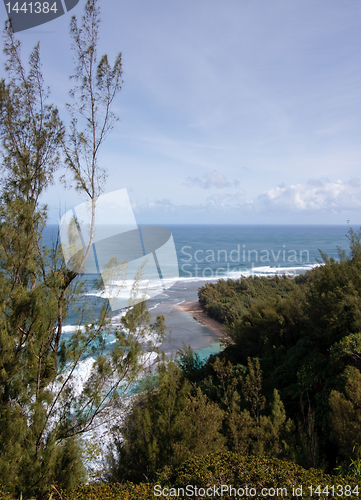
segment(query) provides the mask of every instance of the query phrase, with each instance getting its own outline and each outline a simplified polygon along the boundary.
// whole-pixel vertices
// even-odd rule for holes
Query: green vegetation
[[[85,478],[80,436],[109,417],[109,409],[122,404],[121,395],[137,377],[142,369],[140,362],[143,338],[150,333],[163,337],[162,317],[153,325],[144,304],[139,304],[123,318],[123,324],[115,330],[115,342],[110,353],[105,351],[105,340],[109,332],[110,320],[109,307],[106,303],[98,315],[89,308],[76,309],[84,292],[81,280],[82,268],[92,243],[97,198],[101,191],[104,174],[98,164],[98,151],[114,121],[111,109],[114,98],[120,90],[122,70],[120,54],[112,67],[105,56],[97,60],[99,13],[95,0],[87,0],[81,25],[73,18],[70,31],[76,64],[73,80],[72,124],[68,133],[61,121],[57,109],[48,102],[48,92],[43,83],[38,44],[31,53],[28,68],[22,64],[19,42],[15,40],[10,23],[5,30],[6,79],[0,81],[1,188],[0,200],[0,486],[17,495],[44,497],[53,482],[69,490]],[[45,249],[43,237],[48,211],[38,202],[43,192],[53,181],[55,170],[67,167],[67,177],[90,203],[92,218],[89,241],[77,264],[70,269],[66,267],[58,244]],[[63,323],[71,312],[76,315],[78,323],[74,333],[64,342]],[[82,386],[79,381],[79,368],[91,356],[94,361],[90,375]],[[129,335],[125,335],[123,327],[129,328]]]
[[[312,467],[332,473],[350,474],[360,478],[361,426],[360,408],[361,404],[361,324],[361,256],[360,233],[349,232],[351,255],[341,254],[339,262],[325,257],[322,265],[293,280],[283,277],[230,280],[208,284],[199,290],[200,300],[208,314],[225,322],[227,332],[232,341],[218,357],[211,357],[204,366],[188,347],[181,352],[179,361],[163,365],[140,394],[128,414],[123,428],[115,430],[116,456],[112,458],[110,478],[118,480],[155,480],[158,469],[166,472],[169,466],[178,474],[184,460],[195,454],[197,463],[210,452],[228,451],[261,458],[270,460],[276,457],[307,468]]]
[[[178,361],[161,362],[132,401],[125,416],[122,396],[141,373],[142,342],[152,334],[155,342],[164,335],[164,320],[161,316],[152,325],[145,303],[135,305],[123,318],[110,353],[105,350],[105,340],[111,324],[108,304],[97,314],[88,309],[77,310],[78,327],[65,343],[62,326],[85,292],[80,277],[92,243],[97,198],[101,192],[105,174],[98,165],[98,151],[115,119],[110,108],[121,87],[122,66],[120,54],[111,67],[106,56],[97,59],[99,13],[95,0],[87,0],[81,26],[73,18],[71,32],[76,63],[70,109],[73,123],[67,132],[55,107],[47,102],[48,96],[42,77],[38,45],[31,53],[28,72],[21,61],[20,48],[9,25],[5,32],[6,78],[0,82],[0,118],[2,182],[0,196],[0,451],[0,499],[20,498],[154,498],[153,485],[159,481],[165,488],[230,484],[236,487],[280,487],[348,485],[353,489],[361,476],[361,233],[350,232],[350,255],[340,254],[340,262],[323,256],[325,264],[294,280],[279,277],[224,280],[200,288],[199,300],[209,315],[223,322],[232,341],[219,357],[211,357],[204,366],[188,347],[183,350]],[[60,166],[67,167],[67,180],[90,202],[92,219],[89,242],[70,270],[65,266],[58,244],[50,249],[44,247],[43,236],[48,212],[38,201]],[[123,421],[112,429],[113,441],[104,478],[112,484],[80,486],[85,477],[81,437],[95,426],[109,420],[109,411],[119,410]],[[91,375],[80,389],[77,376],[80,365],[91,356],[94,360]]]
[[[360,370],[361,258],[360,232],[349,232],[350,246],[350,255],[340,254],[340,260],[336,261],[323,255],[324,264],[294,280],[276,277],[272,279],[261,278],[223,281],[205,286],[199,291],[200,299],[206,310],[215,316],[219,313],[219,307],[214,305],[215,297],[219,297],[222,304],[227,332],[234,342],[226,348],[221,357],[231,362],[235,371],[238,365],[246,365],[249,357],[258,359],[263,373],[263,388],[265,396],[269,398],[274,390],[278,391],[288,418],[292,420],[294,430],[286,441],[293,450],[293,459],[304,466],[322,467],[330,471],[341,464],[347,468],[351,462],[359,459],[360,442],[361,438],[359,408],[361,387]],[[207,365],[203,372],[210,371]]]
[[[221,492],[222,485],[240,490],[238,498],[242,496],[258,496],[262,491],[262,498],[270,499],[277,497],[294,499],[298,498],[309,499],[317,497],[335,497],[343,499],[356,498],[360,495],[358,481],[354,476],[330,476],[316,469],[307,470],[293,463],[271,458],[265,458],[253,456],[246,456],[232,452],[219,452],[209,454],[202,457],[193,457],[186,461],[181,466],[169,467],[159,473],[153,482],[143,482],[136,484],[131,482],[87,485],[79,486],[72,491],[66,492],[52,488],[47,498],[54,500],[119,500],[132,499],[136,500],[173,497],[180,498],[190,498],[189,492],[194,492],[193,498],[205,498],[203,491],[212,488],[209,497],[218,498],[213,494],[215,488],[219,497],[227,499],[232,498],[237,498],[234,491],[223,490],[222,497]],[[0,492],[0,500],[16,500],[13,496]],[[190,488],[187,493],[186,488],[188,484]]]
[[[175,363],[159,366],[157,380],[150,379],[146,391],[139,396],[134,404],[133,409],[120,428],[114,429],[117,454],[117,461],[111,457],[110,479],[120,481],[125,478],[132,481],[140,481],[146,478],[153,479],[159,469],[171,465],[178,466],[191,456],[203,454],[223,449],[225,439],[220,433],[223,417],[223,411],[204,394],[200,388],[193,389],[188,381],[182,376],[182,372]]]
[[[318,470],[306,470],[299,466],[292,463],[270,458],[264,458],[252,456],[245,457],[236,453],[226,452],[191,459],[176,470],[172,470],[162,475],[157,478],[163,481],[167,480],[176,488],[189,484],[202,488],[207,488],[211,486],[231,485],[236,489],[240,488],[247,489],[254,488],[258,494],[263,488],[280,489],[277,496],[273,490],[270,495],[265,494],[265,498],[281,497],[286,495],[283,488],[287,488],[287,497],[292,498],[297,498],[297,494],[293,494],[293,489],[302,486],[302,498],[310,498],[315,496],[314,488],[311,497],[309,487],[321,485],[320,491],[333,484],[337,484],[344,487],[349,484],[351,491],[357,492],[358,481],[350,476],[341,478],[327,475]],[[231,495],[225,492],[224,498],[235,498],[235,494]],[[346,498],[346,494],[339,496]],[[356,495],[351,497],[356,498]]]

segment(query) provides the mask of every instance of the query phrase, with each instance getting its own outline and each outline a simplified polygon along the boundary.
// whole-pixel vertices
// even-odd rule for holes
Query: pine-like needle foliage
[[[92,207],[92,220],[89,240],[84,253],[84,259],[91,248],[97,200],[104,176],[98,164],[99,148],[114,122],[111,106],[120,89],[122,68],[120,54],[112,67],[104,55],[98,62],[96,50],[98,38],[99,12],[96,0],[87,0],[85,14],[79,26],[73,17],[71,27],[76,67],[74,78],[77,84],[71,94],[77,103],[72,108],[73,121],[70,133],[66,133],[56,108],[48,103],[49,94],[43,82],[38,45],[32,51],[27,68],[22,62],[19,43],[15,38],[9,24],[5,31],[6,78],[0,82],[0,123],[2,180],[0,199],[0,484],[18,495],[43,497],[53,483],[69,489],[84,477],[79,437],[92,428],[111,419],[111,411],[121,405],[121,397],[143,368],[140,359],[143,343],[151,333],[156,343],[164,330],[162,317],[151,325],[145,304],[139,304],[130,310],[114,333],[116,341],[108,351],[105,340],[110,328],[109,306],[105,304],[98,315],[84,309],[77,311],[78,327],[65,342],[62,324],[82,296],[80,269],[68,270],[64,264],[58,244],[48,250],[44,245],[43,233],[47,220],[46,208],[39,204],[40,195],[52,181],[56,169],[65,163],[77,188],[88,197]],[[84,381],[79,378],[84,361],[91,364],[90,374]],[[84,130],[78,127],[85,123]]]

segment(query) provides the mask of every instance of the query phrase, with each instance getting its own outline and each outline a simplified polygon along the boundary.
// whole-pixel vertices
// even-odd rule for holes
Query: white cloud
[[[185,218],[184,220],[195,222],[210,215],[239,217],[247,216],[257,217],[253,220],[261,221],[264,217],[268,218],[272,214],[283,214],[283,218],[294,217],[297,213],[301,218],[297,217],[298,221],[302,220],[302,214],[306,215],[306,220],[319,220],[319,216],[325,216],[333,214],[339,214],[343,217],[348,213],[347,218],[361,213],[361,184],[360,179],[356,178],[348,181],[339,180],[332,182],[326,179],[311,179],[304,184],[288,185],[283,184],[269,189],[253,199],[249,199],[245,192],[238,190],[234,193],[224,192],[211,194],[204,201],[197,203],[174,203],[168,199],[160,199],[147,202],[136,207],[135,211],[142,214],[171,214]]]
[[[219,173],[215,170],[207,173],[202,176],[203,180],[198,177],[188,177],[184,184],[188,187],[196,186],[200,187],[204,189],[209,189],[212,187],[218,188],[220,189],[233,186],[238,187],[240,183],[239,181],[235,179],[231,182],[228,181],[224,175]]]
[[[235,193],[230,193],[214,194],[208,197],[204,202],[196,204],[174,204],[168,199],[160,199],[152,201],[148,201],[141,205],[137,204],[134,209],[135,213],[161,213],[185,215],[201,215],[226,213],[236,213],[241,209],[246,209],[248,210],[252,208],[252,201],[246,199],[244,191],[238,191]]]
[[[270,189],[259,195],[257,201],[260,209],[285,209],[295,211],[318,211],[322,210],[336,212],[361,209],[361,183],[359,178],[344,182],[340,180],[334,182],[327,181],[323,183],[320,181],[312,179],[305,184],[299,184],[288,186],[283,185]]]
[[[246,205],[251,205],[253,201],[247,201],[245,197],[245,193],[242,191],[238,191],[233,194],[228,193],[218,194],[214,194],[208,197],[206,201],[206,205],[213,208],[218,209],[222,209],[242,207]]]
[[[173,213],[179,211],[180,206],[172,203],[169,199],[156,199],[154,200],[148,200],[142,203],[140,203],[135,200],[131,200],[132,207],[135,214],[144,213],[155,213],[153,212],[162,213]]]

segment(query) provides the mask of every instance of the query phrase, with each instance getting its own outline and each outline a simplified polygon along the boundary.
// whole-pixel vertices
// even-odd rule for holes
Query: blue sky
[[[108,172],[106,191],[127,187],[137,221],[141,223],[214,223],[231,224],[264,223],[283,224],[344,223],[349,219],[353,225],[361,224],[361,2],[354,0],[271,0],[100,0],[102,22],[99,53],[108,53],[112,61],[120,50],[123,55],[123,88],[116,101],[115,110],[120,119],[104,144],[101,154],[101,163]],[[45,78],[51,89],[51,98],[58,106],[64,121],[68,119],[65,107],[72,69],[69,30],[70,15],[81,17],[85,0],[80,0],[79,4],[69,13],[47,24],[18,34],[24,46],[24,56],[39,39]],[[58,181],[42,198],[49,205],[50,221],[56,222],[60,212],[83,201],[76,193],[64,190]],[[7,14],[4,8],[0,13],[4,22]]]

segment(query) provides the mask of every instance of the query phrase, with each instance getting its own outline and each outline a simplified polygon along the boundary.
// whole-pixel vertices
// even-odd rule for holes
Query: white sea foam
[[[78,396],[83,392],[84,386],[91,375],[94,366],[95,358],[90,357],[80,362],[74,373],[73,378],[74,383],[73,384],[75,395]]]
[[[217,275],[217,270],[212,271],[211,275],[204,274],[196,276],[181,276],[176,279],[176,283],[186,283],[202,281],[216,281],[220,279],[238,279],[242,277],[258,276],[259,277],[263,276],[286,275],[295,277],[320,265],[321,264],[311,264],[307,265],[297,266],[292,267],[286,266],[282,267],[278,266],[262,266],[249,268],[245,268],[240,265],[235,265],[226,273]],[[86,294],[89,296],[95,296],[108,299],[123,298],[128,294],[134,283],[130,279],[125,282],[114,282],[111,286],[107,286],[101,291],[91,291]],[[159,281],[143,280],[140,284],[140,289],[144,294],[144,290],[149,290],[150,295],[145,292],[144,301],[152,297],[161,296],[167,297],[169,296],[159,289]],[[175,282],[175,278],[169,278],[161,280],[168,292],[175,292],[167,287]],[[158,288],[159,294],[154,295]],[[158,303],[154,308],[159,305]]]
[[[145,353],[140,356],[140,363],[144,368],[144,369],[148,368],[154,364],[158,359],[158,353],[153,351],[151,351],[146,353]]]
[[[62,327],[62,333],[72,333],[76,331],[77,330],[83,331],[85,330],[85,326],[83,325],[66,325]]]
[[[235,279],[246,278],[254,276],[260,277],[264,276],[265,277],[278,275],[281,276],[285,275],[291,277],[295,277],[305,273],[305,272],[323,264],[311,264],[308,265],[293,267],[261,266],[248,269],[243,268],[240,270],[236,270],[241,266],[235,266],[234,270],[227,274],[216,276],[218,275],[204,276],[180,277],[177,281],[177,283],[183,283],[211,281],[217,281],[221,279]],[[186,290],[187,286],[183,289]]]
[[[112,434],[111,429],[115,424],[120,425],[124,419],[127,411],[129,410],[135,395],[131,395],[128,390],[122,398],[122,405],[120,409],[111,406],[107,407],[107,412],[106,419],[97,418],[94,423],[93,429],[87,432],[82,436],[82,440],[86,453],[85,465],[87,470],[89,480],[96,479],[103,479],[104,471],[104,467],[107,455],[112,452]],[[145,370],[155,364],[158,359],[158,354],[153,351],[149,351],[140,356],[140,362]],[[82,373],[86,374],[86,367],[84,367]],[[141,379],[144,375],[145,371],[140,376]],[[127,381],[125,381],[124,386],[127,386]]]
[[[127,413],[130,409],[135,396],[122,397],[122,404],[121,408],[115,408],[109,405],[107,419],[103,420],[99,418],[95,420],[93,429],[83,434],[81,438],[85,452],[85,457],[84,464],[86,468],[88,476],[88,481],[97,481],[105,479],[104,472],[107,457],[111,452],[114,456],[114,449],[112,429],[114,425],[121,425]]]
[[[132,392],[136,386],[132,381],[131,385],[126,377],[118,388],[124,391],[121,401],[121,408],[115,408],[111,404],[107,404],[107,410],[105,415],[100,414],[94,421],[91,429],[82,435],[82,441],[85,451],[85,464],[87,471],[89,480],[102,478],[107,454],[111,452],[112,436],[111,429],[114,424],[121,424],[124,418],[126,411],[130,409],[130,406],[135,396]],[[73,387],[75,397],[79,397],[94,368],[94,358],[90,357],[81,361],[74,371],[69,382]],[[143,368],[138,380],[145,376],[148,369],[158,361],[158,353],[154,351],[149,351],[143,353],[138,360]],[[57,382],[52,385],[51,389],[55,394],[61,387],[61,383]],[[64,380],[71,373],[68,371],[62,375]],[[60,408],[60,400],[54,409]],[[55,414],[52,420],[56,422]]]
[[[111,323],[113,326],[117,326],[121,325],[121,319],[126,315],[128,311],[132,310],[132,307],[130,307],[125,310],[121,310],[118,314],[114,315],[111,319]]]

